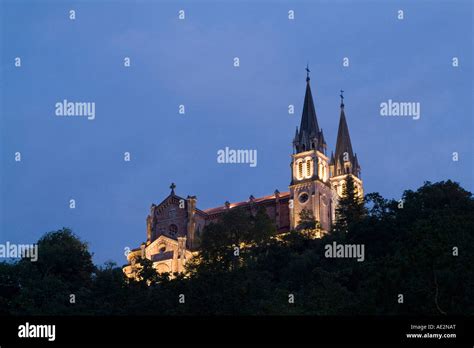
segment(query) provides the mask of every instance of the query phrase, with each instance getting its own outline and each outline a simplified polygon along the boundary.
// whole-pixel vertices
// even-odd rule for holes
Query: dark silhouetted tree
[[[352,175],[348,175],[343,186],[342,197],[339,198],[336,210],[336,220],[333,229],[337,232],[350,232],[354,226],[356,224],[361,221],[365,214],[363,198],[357,193]]]

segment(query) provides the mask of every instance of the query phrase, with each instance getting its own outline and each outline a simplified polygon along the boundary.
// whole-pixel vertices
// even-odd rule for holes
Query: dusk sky
[[[0,109],[1,159],[0,242],[35,243],[44,233],[66,227],[88,242],[96,263],[113,260],[120,265],[125,264],[124,247],[135,248],[146,239],[146,219],[151,203],[159,204],[169,193],[170,182],[175,182],[178,196],[196,195],[198,208],[204,209],[236,201],[288,190],[293,135],[300,121],[305,89],[306,66],[309,62],[312,89],[318,120],[328,144],[328,156],[334,150],[339,119],[339,90],[344,89],[346,115],[353,147],[361,166],[365,192],[380,192],[384,197],[399,199],[404,189],[416,189],[426,181],[454,180],[473,192],[473,80],[472,1],[278,1],[0,1]],[[95,102],[95,119],[55,116],[55,104],[66,99],[73,102]],[[421,118],[380,116],[380,104],[389,100],[420,103]],[[246,164],[218,164],[217,151],[225,148],[258,150],[257,167]],[[288,20],[288,10],[295,10],[295,20]],[[131,67],[124,67],[124,57],[131,57]],[[131,152],[131,162],[124,162],[124,152]],[[69,209],[69,199],[76,199],[76,209]],[[69,19],[69,10],[76,10],[76,20]],[[179,104],[185,105],[185,115],[178,113]],[[185,20],[178,19],[179,10],[185,10]],[[404,20],[397,19],[399,9],[404,10]],[[290,103],[296,107],[293,116],[288,113]],[[21,67],[15,67],[15,57],[21,57]],[[15,162],[15,152],[21,152],[21,162]],[[240,67],[234,67],[234,57],[240,58]],[[343,67],[343,57],[349,58],[349,67]],[[459,161],[453,161],[453,152],[459,152]],[[453,67],[453,56],[458,58],[459,66]]]

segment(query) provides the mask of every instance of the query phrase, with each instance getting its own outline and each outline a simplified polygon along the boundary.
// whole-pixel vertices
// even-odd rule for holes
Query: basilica
[[[335,211],[339,198],[342,194],[344,183],[348,176],[352,176],[357,194],[363,197],[363,187],[357,155],[353,151],[346,119],[344,100],[341,90],[341,98],[339,124],[335,150],[329,157],[327,153],[327,146],[323,132],[319,126],[310,85],[309,71],[307,68],[306,87],[300,126],[293,139],[293,149],[291,165],[291,181],[286,192],[276,191],[272,194],[261,197],[250,196],[246,201],[232,203],[227,201],[221,206],[202,210],[197,207],[197,197],[189,195],[185,198],[176,194],[174,184],[170,185],[171,192],[161,203],[151,205],[150,212],[146,219],[146,242],[126,255],[129,263],[124,268],[124,273],[130,277],[134,277],[140,257],[150,259],[159,273],[167,272],[172,273],[184,271],[185,264],[199,251],[199,238],[205,226],[219,220],[221,216],[231,209],[245,209],[253,214],[262,206],[266,209],[267,214],[274,222],[278,232],[283,233],[294,229],[298,229],[300,214],[303,209],[309,210],[318,222],[322,233],[327,233],[335,219]]]

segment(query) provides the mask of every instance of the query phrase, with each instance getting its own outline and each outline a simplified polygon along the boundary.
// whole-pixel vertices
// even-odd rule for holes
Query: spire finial
[[[306,80],[308,83],[310,79],[309,75],[310,71],[309,68],[309,64],[307,63],[306,69],[305,69],[307,73],[307,77]]]
[[[171,189],[171,194],[174,195],[175,194],[174,190],[176,187],[177,186],[173,183],[172,182],[169,188]]]
[[[340,93],[341,103],[341,108],[344,108],[344,98],[343,93],[345,92],[341,89],[340,91],[341,95]]]

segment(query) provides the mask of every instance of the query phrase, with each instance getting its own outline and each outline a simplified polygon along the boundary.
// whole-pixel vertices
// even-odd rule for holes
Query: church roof
[[[176,194],[174,188],[175,190],[176,186],[174,183],[170,186],[171,190],[171,191],[169,195],[162,201],[158,204],[157,205],[153,204],[153,205],[157,211],[159,211],[164,208],[169,204],[178,204],[182,201],[187,202],[187,199],[184,198]],[[197,208],[195,208],[196,213],[204,217],[207,216],[205,212]]]
[[[185,200],[184,198],[179,196],[175,194],[174,189],[166,198],[157,205],[153,205],[157,211],[159,211],[166,207],[168,205],[173,203],[175,204],[179,204],[180,201]]]
[[[248,201],[244,201],[232,203],[229,204],[229,208],[225,205],[213,208],[210,208],[203,211],[207,214],[210,215],[221,213],[227,210],[227,209],[231,209],[237,207],[243,207],[247,206],[251,204],[261,204],[272,201],[275,201],[276,197],[275,193],[274,195],[269,195],[257,198],[253,198],[252,201],[246,200]],[[283,192],[278,194],[280,199],[285,199],[289,198],[290,194],[290,192]]]

